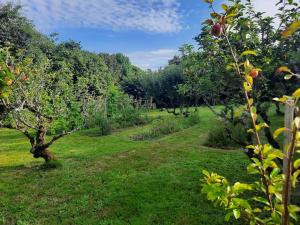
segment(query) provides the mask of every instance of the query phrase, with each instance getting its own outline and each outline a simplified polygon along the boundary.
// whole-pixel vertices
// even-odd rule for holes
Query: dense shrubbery
[[[214,129],[213,129],[209,131],[207,139],[205,143],[206,146],[217,148],[225,148],[223,149],[241,147],[241,143],[246,143],[247,141],[247,135],[249,135],[245,130],[244,126],[240,124],[223,124],[225,123],[220,121],[220,123],[215,125]]]

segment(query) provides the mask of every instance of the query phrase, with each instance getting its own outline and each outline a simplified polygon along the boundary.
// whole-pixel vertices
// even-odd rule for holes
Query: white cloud
[[[178,0],[3,0],[9,2],[18,3],[24,6],[24,13],[28,18],[32,19],[38,28],[44,30],[49,30],[50,28],[65,27],[83,27],[100,28],[117,30],[121,30],[125,29],[130,30],[138,30],[157,33],[171,33],[180,31],[182,29],[181,18]]]
[[[256,11],[265,12],[267,16],[273,16],[277,13],[279,12],[278,9],[277,5],[276,7],[276,2],[277,4],[279,0],[251,0],[251,3],[252,1],[254,8],[255,6]]]
[[[167,65],[168,61],[178,54],[178,50],[174,49],[157,49],[159,50],[147,51],[140,51],[126,54],[130,59],[133,64],[143,69],[149,69],[156,70],[163,66]]]

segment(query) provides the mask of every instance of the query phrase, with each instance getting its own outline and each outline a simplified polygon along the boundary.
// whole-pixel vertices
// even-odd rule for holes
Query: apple
[[[259,75],[259,71],[256,69],[252,69],[250,72],[250,76],[253,78],[255,78]]]
[[[212,35],[216,36],[217,37],[221,35],[223,30],[222,25],[218,23],[217,23],[213,25],[211,31]]]

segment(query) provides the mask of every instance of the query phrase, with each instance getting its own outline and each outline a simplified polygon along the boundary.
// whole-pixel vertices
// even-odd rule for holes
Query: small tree
[[[5,91],[1,96],[0,107],[2,111],[0,120],[3,127],[12,128],[16,129],[24,134],[30,142],[31,146],[31,152],[35,158],[42,158],[46,161],[54,160],[55,157],[49,148],[53,143],[62,137],[71,133],[79,129],[84,124],[84,118],[85,104],[87,100],[87,96],[85,91],[73,82],[72,75],[68,70],[66,66],[62,66],[60,70],[55,72],[51,72],[51,62],[46,57],[42,56],[32,64],[31,58],[26,58],[14,61],[7,51],[1,51],[1,74],[6,73],[8,78],[1,78],[6,82]],[[47,140],[46,136],[50,131],[56,134],[51,139]]]
[[[241,81],[244,97],[246,103],[244,107],[251,119],[252,127],[249,132],[253,133],[254,140],[254,144],[246,146],[253,151],[252,163],[248,167],[248,173],[252,174],[256,174],[260,177],[256,182],[249,184],[238,182],[233,185],[230,184],[226,178],[215,173],[211,173],[204,171],[203,187],[202,191],[207,194],[208,199],[225,208],[227,212],[226,221],[233,215],[236,219],[243,218],[248,221],[250,225],[263,224],[273,225],[278,224],[286,225],[292,224],[292,220],[297,221],[297,213],[300,212],[300,207],[291,204],[288,197],[295,186],[300,172],[300,160],[294,160],[293,157],[299,148],[300,140],[300,113],[297,104],[300,97],[300,90],[299,88],[290,95],[273,99],[289,105],[295,109],[295,117],[290,125],[291,128],[279,128],[273,134],[275,139],[282,132],[290,133],[291,139],[280,150],[269,144],[262,141],[260,137],[260,131],[265,127],[269,126],[265,123],[258,123],[257,109],[254,105],[253,93],[255,80],[262,71],[249,61],[258,53],[251,49],[239,53],[237,48],[234,48],[230,40],[230,35],[236,35],[234,28],[240,23],[242,15],[241,11],[244,7],[240,1],[232,1],[234,4],[230,6],[225,4],[221,5],[225,13],[217,13],[214,9],[213,4],[213,0],[205,0],[213,11],[211,19],[206,21],[211,25],[211,34],[217,38],[219,42],[225,43],[229,48],[232,61],[230,66]],[[283,10],[287,5],[295,10],[291,11],[294,16],[281,18],[283,23],[290,23],[289,27],[281,33],[285,37],[289,37],[300,28],[300,21],[290,22],[296,19],[294,11],[300,10],[298,4],[290,0],[284,3]],[[286,73],[285,79],[288,79],[299,76],[284,65],[276,70],[278,74]],[[283,172],[278,161],[285,158],[286,168]],[[252,192],[252,197],[244,197],[246,192]],[[253,58],[252,62],[256,62]]]

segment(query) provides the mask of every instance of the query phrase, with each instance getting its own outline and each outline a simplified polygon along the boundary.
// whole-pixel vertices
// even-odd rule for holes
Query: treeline
[[[141,77],[145,72],[130,63],[129,58],[121,54],[91,53],[82,49],[80,44],[72,40],[60,43],[56,41],[57,34],[46,36],[37,31],[32,23],[21,14],[21,7],[10,4],[0,5],[0,126],[19,130],[29,139],[31,146],[31,152],[36,158],[43,157],[47,162],[55,158],[49,148],[56,140],[79,129],[98,127],[100,134],[109,134],[112,129],[145,123],[147,119],[142,116],[143,107],[135,99],[134,91],[126,91],[128,81],[136,77]],[[45,135],[52,134],[52,139],[48,142]]]

